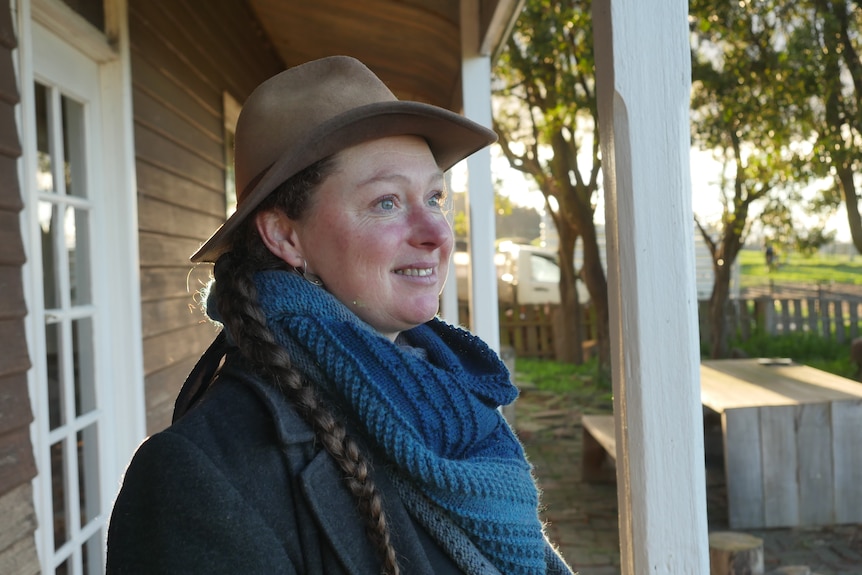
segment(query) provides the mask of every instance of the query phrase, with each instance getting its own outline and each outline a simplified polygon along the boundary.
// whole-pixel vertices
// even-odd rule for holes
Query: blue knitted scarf
[[[289,272],[267,271],[256,275],[260,303],[276,340],[289,351],[295,366],[352,415],[374,443],[408,480],[465,531],[476,546],[502,573],[532,575],[546,573],[546,542],[538,515],[538,492],[522,447],[497,408],[514,400],[518,393],[498,356],[475,336],[436,319],[401,334],[407,345],[424,350],[426,357],[392,343],[370,327],[326,291]]]

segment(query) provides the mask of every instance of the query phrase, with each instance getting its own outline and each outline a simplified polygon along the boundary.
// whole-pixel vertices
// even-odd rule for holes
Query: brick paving
[[[580,395],[546,392],[528,388],[522,390],[514,409],[514,426],[525,447],[542,491],[543,515],[550,536],[568,562],[582,575],[620,575],[619,540],[617,526],[616,484],[585,483],[581,479],[581,434],[580,417],[582,413],[610,413],[610,406]],[[764,539],[765,572],[769,574],[782,567],[805,564],[815,575],[862,575],[862,525],[842,525],[821,528],[750,530],[744,532]],[[707,455],[707,509],[709,530],[727,530],[727,513],[720,453],[716,456],[713,447],[721,441],[707,428],[705,440]]]

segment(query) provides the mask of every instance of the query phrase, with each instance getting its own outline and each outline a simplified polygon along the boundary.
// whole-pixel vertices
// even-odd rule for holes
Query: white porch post
[[[486,342],[492,349],[499,351],[500,345],[496,271],[494,260],[495,223],[490,151],[486,148],[467,158],[468,176],[468,210],[470,233],[470,287],[471,330]],[[479,20],[479,8],[477,0],[463,0],[461,4],[462,52],[462,75],[464,112],[467,117],[487,127],[492,126],[491,103],[491,66],[490,55],[480,53]]]
[[[702,419],[699,384],[699,361],[689,155],[690,144],[689,127],[690,61],[686,2],[682,0],[595,0],[593,14],[606,214],[611,332],[617,443],[617,468],[622,574],[709,573]]]

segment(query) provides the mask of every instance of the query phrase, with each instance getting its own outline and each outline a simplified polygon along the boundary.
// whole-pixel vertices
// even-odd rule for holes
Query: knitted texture
[[[538,515],[538,491],[521,445],[497,408],[513,401],[518,394],[501,359],[477,337],[436,319],[401,334],[409,345],[426,350],[427,359],[399,347],[367,325],[329,293],[289,272],[268,271],[258,273],[255,279],[261,305],[276,340],[288,350],[295,366],[354,418],[357,425],[410,482],[468,535],[479,550],[504,574],[544,575],[546,542]]]

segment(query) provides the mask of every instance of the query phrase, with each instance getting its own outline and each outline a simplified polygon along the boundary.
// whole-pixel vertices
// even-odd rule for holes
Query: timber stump
[[[764,562],[763,539],[743,533],[727,531],[709,533],[709,545],[710,575],[764,575]]]

